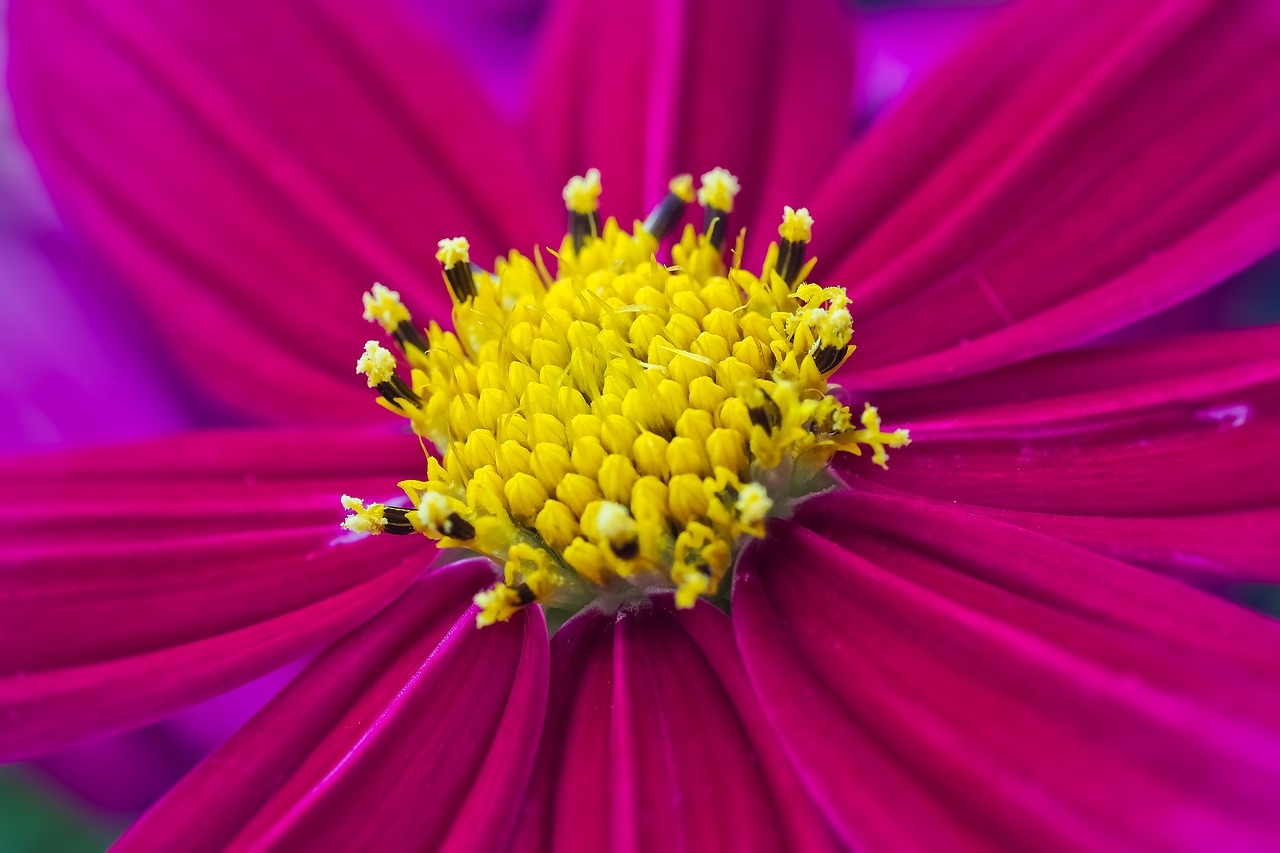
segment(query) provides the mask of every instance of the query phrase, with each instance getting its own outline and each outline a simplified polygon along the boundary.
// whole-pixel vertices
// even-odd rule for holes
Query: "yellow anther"
[[[587,435],[580,438],[575,444],[571,453],[571,461],[575,471],[579,474],[594,479],[598,477],[601,466],[608,453],[598,438]]]
[[[521,443],[508,440],[497,447],[496,452],[495,467],[499,475],[506,479],[513,477],[517,473],[528,472],[531,467],[531,451]]]
[[[695,198],[692,175],[687,173],[676,176],[670,180],[668,187],[669,191],[685,203],[692,203]]]
[[[715,168],[701,175],[701,185],[697,193],[697,200],[702,206],[727,213],[732,213],[734,200],[740,189],[738,179],[723,168]]]
[[[368,387],[372,388],[390,381],[396,376],[396,359],[393,353],[383,347],[375,341],[367,341],[364,352],[357,361],[356,368],[356,373],[366,375]]]
[[[442,265],[445,270],[451,270],[456,264],[469,264],[470,260],[469,249],[469,241],[464,237],[442,239],[438,243],[438,250],[435,257]]]
[[[364,533],[375,535],[382,533],[387,525],[384,505],[376,503],[365,506],[361,500],[347,495],[341,495],[341,505],[351,513],[342,521],[342,528],[355,533]]]
[[[589,214],[595,212],[598,208],[598,200],[602,190],[600,171],[591,167],[584,176],[575,176],[568,181],[563,191],[563,196],[567,209],[571,212],[581,214]]]
[[[402,323],[411,320],[408,310],[402,304],[398,293],[389,289],[380,283],[375,283],[370,292],[363,294],[364,319],[371,322],[377,322],[386,332],[392,332]]]
[[[812,228],[814,221],[807,208],[794,209],[785,205],[782,223],[779,228],[779,234],[781,238],[793,243],[808,243],[812,238]]]
[[[667,515],[667,501],[668,487],[661,477],[647,475],[639,478],[633,486],[631,496],[631,511],[633,516],[640,521],[657,520],[665,523]]]

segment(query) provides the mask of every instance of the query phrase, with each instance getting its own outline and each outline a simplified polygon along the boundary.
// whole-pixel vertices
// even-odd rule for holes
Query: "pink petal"
[[[782,5],[754,2],[668,0],[650,5],[610,0],[562,0],[550,11],[534,85],[533,130],[550,175],[568,177],[594,165],[603,172],[605,212],[625,222],[644,216],[675,174],[723,166],[739,177],[744,188],[733,221],[769,235],[775,233],[783,204],[805,205],[849,138],[853,126],[852,65],[848,20],[839,5],[829,0],[810,0]]]
[[[444,568],[426,578],[385,611],[327,651],[248,724],[185,779],[122,840],[121,850],[175,848],[199,850],[283,848],[294,849],[469,849],[501,845],[518,815],[518,804],[532,768],[546,704],[547,648],[545,624],[535,609],[504,624],[478,631],[469,598],[493,578],[492,564],[476,560]]]
[[[850,285],[857,306],[859,357],[850,369],[862,387],[903,387],[972,373],[1084,341],[1184,300],[1270,253],[1280,242],[1280,93],[1270,81],[1280,74],[1280,18],[1266,0],[1127,2],[1107,4],[1082,17],[1075,3],[1041,0],[1016,4],[964,47],[849,154],[816,203],[818,253],[834,261],[823,280]]]
[[[612,617],[591,609],[572,619],[554,638],[551,694],[546,732],[517,841],[524,849],[824,849],[833,846],[829,832],[794,776],[747,685],[727,619],[704,602],[690,612],[676,612],[668,597],[647,605],[627,607]]]
[[[63,212],[142,295],[186,367],[222,399],[269,420],[369,421],[378,413],[367,405],[352,368],[362,342],[378,333],[360,318],[360,295],[376,278],[399,289],[423,320],[444,314],[448,302],[433,253],[436,238],[466,234],[481,264],[512,246],[529,247],[559,223],[554,196],[533,189],[522,151],[442,46],[393,4],[324,2],[211,9],[205,3],[135,1],[110,4],[41,0],[13,3],[11,81],[18,124]]]
[[[268,672],[315,645],[354,627],[397,595],[434,557],[434,548],[424,538],[385,536],[357,542],[338,527],[344,513],[337,500],[343,492],[370,488],[369,498],[392,495],[395,480],[421,470],[421,451],[410,436],[351,430],[205,433],[115,449],[13,460],[0,465],[0,479],[6,484],[0,526],[6,545],[0,557],[0,712],[8,722],[0,731],[0,754],[12,757],[46,752],[94,736],[146,723]],[[352,447],[363,449],[361,466],[353,458]]]
[[[776,522],[764,543],[745,554],[735,588],[734,620],[748,673],[806,780],[851,845],[913,848],[969,846],[1060,848],[1264,848],[1279,828],[1280,738],[1274,650],[1280,625],[1174,582],[1007,525],[940,507],[923,508],[873,495],[848,493],[807,504],[794,523]]]
[[[1242,332],[1221,332],[1156,344],[1070,354],[1002,371],[999,375],[966,383],[978,406],[964,409],[964,394],[940,389],[947,401],[941,407],[923,404],[926,392],[902,396],[907,408],[925,412],[923,419],[904,418],[912,431],[913,445],[895,454],[888,475],[875,474],[855,459],[850,467],[896,488],[967,503],[1059,514],[1147,516],[1191,515],[1280,506],[1280,482],[1272,474],[1280,464],[1280,326]],[[1095,377],[1102,390],[1087,391]]]

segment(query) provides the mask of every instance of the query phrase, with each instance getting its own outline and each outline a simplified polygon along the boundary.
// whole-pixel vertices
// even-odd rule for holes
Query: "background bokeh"
[[[62,226],[14,129],[7,97],[0,97],[0,361],[9,369],[0,372],[0,455],[156,436],[195,427],[235,423],[231,417],[206,403],[167,362],[138,307],[100,264]],[[288,669],[155,725],[31,763],[0,767],[0,851],[101,850],[162,792],[267,699],[292,675]],[[999,2],[864,0],[849,5],[859,22],[849,30],[856,43],[860,122],[871,123],[994,11]],[[463,57],[504,111],[516,114],[524,105],[524,69],[543,14],[542,0],[489,0],[483,3],[406,0],[414,13],[438,27],[443,19],[459,36],[458,43],[485,46]],[[1124,333],[1129,337],[1175,330],[1280,322],[1280,257],[1274,257],[1226,285]],[[1274,613],[1280,605],[1265,588],[1238,589],[1240,599]],[[7,49],[6,33],[0,23],[0,64]]]

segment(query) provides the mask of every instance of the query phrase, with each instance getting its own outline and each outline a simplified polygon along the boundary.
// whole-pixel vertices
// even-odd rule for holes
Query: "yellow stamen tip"
[[[574,213],[585,214],[595,213],[599,207],[598,200],[602,190],[600,171],[592,167],[584,176],[575,176],[568,181],[563,191],[563,196],[568,210]]]
[[[387,524],[384,512],[384,505],[375,503],[367,506],[359,499],[346,495],[341,495],[341,505],[351,513],[343,520],[342,527],[350,532],[376,535],[383,532]]]
[[[681,200],[687,204],[693,202],[695,198],[695,193],[693,185],[693,175],[686,173],[672,178],[668,186],[669,191]]]
[[[814,221],[806,208],[795,209],[785,205],[782,223],[779,228],[779,234],[781,238],[793,243],[809,243],[812,238],[812,228]]]
[[[511,619],[521,608],[519,592],[505,584],[500,583],[490,589],[483,591],[475,595],[473,601],[479,609],[476,618],[477,627],[482,628]]]
[[[368,293],[363,294],[364,320],[371,322],[377,322],[388,332],[394,331],[401,323],[410,320],[410,314],[400,301],[399,294],[376,282]]]
[[[395,355],[375,341],[367,341],[364,352],[357,361],[356,368],[356,374],[366,375],[368,387],[372,388],[389,381],[396,375],[396,360]]]
[[[697,193],[698,202],[704,207],[729,213],[733,210],[734,199],[741,189],[737,178],[723,168],[718,167],[701,175],[701,185]]]
[[[444,270],[450,270],[457,264],[468,264],[470,261],[468,240],[464,237],[442,239],[438,243],[438,250],[435,257],[443,266]]]

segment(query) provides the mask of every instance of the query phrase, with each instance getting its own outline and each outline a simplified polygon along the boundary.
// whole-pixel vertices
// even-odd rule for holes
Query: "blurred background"
[[[161,356],[152,331],[126,293],[59,222],[27,153],[15,134],[7,94],[0,98],[0,362],[11,368],[0,372],[0,455],[156,436],[195,427],[235,422],[191,393]],[[147,806],[286,682],[293,670],[281,672],[153,726],[30,763],[0,767],[0,851],[102,850]],[[999,7],[998,1],[861,0],[849,3],[849,37],[856,42],[858,109],[864,127],[885,111]],[[405,0],[428,26],[451,26],[460,44],[483,46],[462,56],[505,112],[522,109],[525,68],[545,10],[540,0],[491,0],[481,3]],[[1125,333],[1130,337],[1161,331],[1280,322],[1280,259],[1273,258],[1224,286]],[[1263,591],[1245,589],[1239,595],[1255,606],[1276,609]],[[0,64],[7,50],[7,33],[0,22]]]

